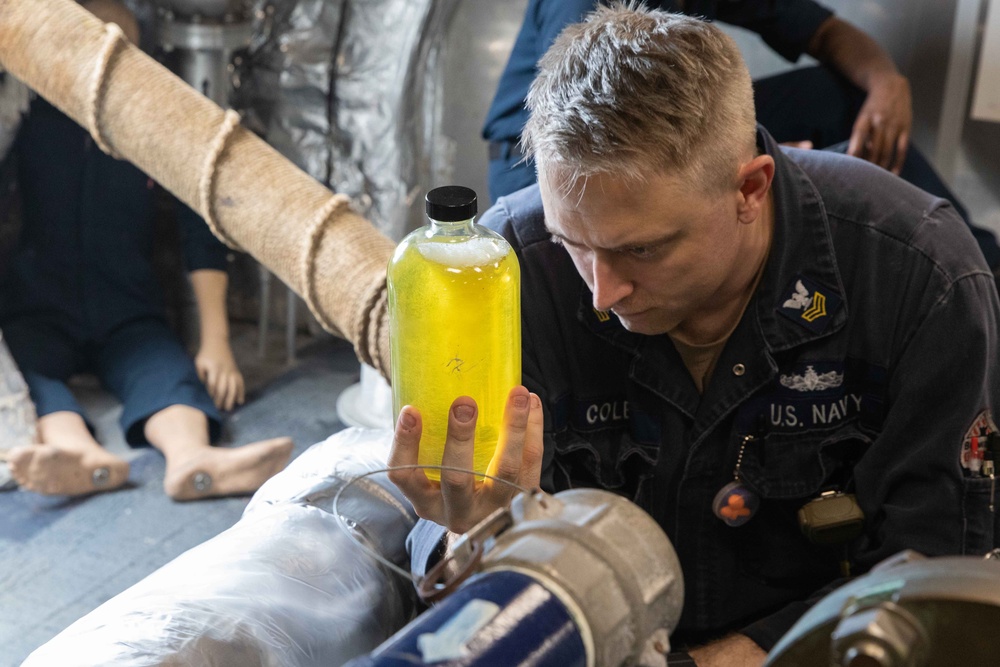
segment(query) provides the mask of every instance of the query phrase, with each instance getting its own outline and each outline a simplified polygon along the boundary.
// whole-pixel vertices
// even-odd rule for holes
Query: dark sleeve
[[[176,200],[176,212],[180,235],[185,266],[188,272],[204,269],[226,270],[228,250],[224,244],[215,237],[202,218],[189,207]]]
[[[961,465],[962,449],[971,429],[984,417],[992,425],[1000,407],[1000,374],[997,363],[1000,311],[993,279],[985,268],[959,278],[937,296],[922,321],[916,325],[890,371],[887,412],[881,432],[854,468],[856,495],[866,518],[866,532],[854,547],[851,560],[864,570],[904,549],[913,549],[927,556],[986,553],[994,544],[993,518],[988,508],[989,479],[970,476]]]
[[[498,82],[494,98],[487,112],[482,133],[483,138],[489,141],[517,141],[528,118],[528,113],[524,105],[530,87],[537,73],[537,62],[567,25],[578,22],[594,9],[599,0],[530,0],[525,10],[525,15],[508,60]]]
[[[779,611],[756,622],[739,631],[752,640],[766,652],[770,652],[777,643],[791,628],[811,607],[837,588],[850,580],[838,579],[816,592],[807,599],[789,604]]]
[[[806,51],[811,39],[822,23],[832,16],[834,12],[811,0],[751,0],[731,1],[725,0],[715,4],[717,12],[716,17],[720,21],[744,28],[760,35],[767,45],[788,61],[795,62]]]
[[[894,361],[883,430],[873,441],[854,468],[857,499],[865,515],[865,533],[851,545],[851,560],[860,573],[906,548],[930,557],[949,555],[980,555],[995,547],[995,514],[989,510],[991,487],[990,478],[969,476],[959,463],[965,441],[975,424],[994,423],[1000,407],[1000,373],[997,369],[1000,309],[992,277],[983,269],[963,276],[935,295],[919,295],[930,303],[913,330],[905,335],[902,351]],[[810,606],[841,584],[842,580],[831,583],[805,600],[791,604],[741,631],[769,651]]]
[[[533,333],[529,322],[525,321],[522,313],[522,384],[530,391],[538,395],[543,407],[544,423],[544,430],[543,441],[544,445],[540,484],[541,489],[549,493],[555,493],[554,471],[555,445],[553,434],[553,424],[554,406],[542,380],[541,366],[536,355],[539,348],[532,339]],[[522,283],[522,291],[526,288]]]
[[[518,259],[521,265],[521,290],[522,384],[530,391],[538,395],[543,407],[544,421],[544,447],[540,486],[546,493],[555,493],[555,487],[553,482],[555,450],[553,435],[553,406],[543,381],[543,377],[541,361],[538,357],[539,352],[545,349],[544,341],[538,340],[539,334],[536,321],[526,309],[537,300],[528,292],[535,287],[532,278],[527,272],[521,253],[523,246],[514,225],[514,215],[508,207],[508,197],[502,197],[482,215],[480,223],[505,237],[518,254]]]

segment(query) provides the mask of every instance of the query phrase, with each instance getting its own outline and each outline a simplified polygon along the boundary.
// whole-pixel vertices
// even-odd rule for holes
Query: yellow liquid
[[[478,408],[473,470],[484,474],[494,454],[502,423],[503,411],[510,389],[521,383],[521,369],[519,268],[515,254],[503,240],[459,237],[459,242],[433,239],[404,240],[390,263],[388,272],[393,406],[396,417],[403,406],[412,405],[420,410],[423,425],[419,451],[419,464],[440,465],[451,404],[459,395],[475,398]],[[440,480],[440,470],[424,469],[429,479]],[[463,252],[476,250],[475,245],[491,252]]]

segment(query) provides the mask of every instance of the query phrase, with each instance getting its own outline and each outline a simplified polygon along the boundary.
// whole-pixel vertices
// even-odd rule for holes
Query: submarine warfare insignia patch
[[[780,375],[780,384],[786,387],[799,392],[822,391],[843,385],[844,373],[838,373],[834,370],[821,373],[817,373],[813,365],[807,365],[805,372],[800,375],[794,373]]]
[[[799,274],[780,299],[777,305],[777,311],[790,320],[816,333],[822,333],[829,325],[842,303],[841,297],[835,292]]]
[[[992,451],[997,445],[997,427],[991,416],[989,409],[980,412],[965,434],[963,439],[960,460],[962,467],[974,474],[990,474],[994,457],[1000,452]],[[991,463],[984,465],[987,460]]]

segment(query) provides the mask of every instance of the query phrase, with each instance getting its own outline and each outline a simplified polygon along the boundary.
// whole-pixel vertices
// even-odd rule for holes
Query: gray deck
[[[29,653],[82,616],[190,548],[209,539],[238,521],[248,499],[228,498],[180,504],[169,501],[162,489],[164,458],[152,448],[134,451],[129,486],[121,491],[78,499],[47,497],[22,491],[0,493],[0,667],[18,666]],[[336,396],[357,379],[359,367],[349,344],[328,340],[301,351],[299,365],[278,378],[228,418],[226,442],[244,443],[281,434],[295,438],[295,455],[344,427],[335,413]]]

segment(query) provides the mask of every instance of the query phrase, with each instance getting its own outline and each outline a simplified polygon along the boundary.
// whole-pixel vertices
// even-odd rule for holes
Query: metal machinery
[[[182,555],[80,619],[30,656],[23,667],[78,666],[220,665],[302,667],[397,664],[588,667],[634,664],[662,666],[683,603],[683,582],[674,549],[655,521],[633,503],[607,491],[585,490],[517,496],[509,509],[490,516],[455,545],[456,573],[438,586],[433,575],[420,588],[425,599],[443,597],[433,608],[417,617],[417,590],[408,575],[405,542],[417,516],[383,470],[392,437],[384,430],[348,428],[306,451],[256,493],[238,524]]]
[[[968,557],[947,557],[927,559],[913,552],[903,552],[881,563],[868,574],[853,581],[830,594],[807,612],[770,653],[766,667],[820,666],[847,667],[940,667],[953,666],[974,667],[1000,664],[1000,566],[1000,552],[995,551],[984,558]]]
[[[246,0],[156,0],[158,13],[156,41],[167,54],[167,65],[183,79],[204,95],[224,108],[228,107],[232,90],[233,54],[247,46],[250,40],[252,27],[250,5]]]
[[[255,14],[251,0],[153,0],[156,4],[155,28],[157,45],[163,51],[165,64],[184,81],[223,108],[229,108],[239,80],[236,68],[241,59],[235,55],[249,46],[253,35],[254,19],[262,19],[266,11],[263,7]],[[270,317],[271,273],[263,266],[258,266],[260,292],[259,297],[259,355],[264,356]],[[294,332],[296,312],[294,295],[288,290],[286,316],[286,344],[289,361],[294,357]]]
[[[445,595],[449,596],[395,635],[369,656],[348,663],[352,667],[432,664],[473,666],[512,665],[575,667],[634,665],[665,665],[665,655],[669,650],[669,634],[677,624],[683,604],[683,581],[677,556],[665,534],[650,516],[627,500],[607,491],[578,488],[551,496],[541,492],[516,496],[509,510],[498,510],[457,542],[453,552],[457,573],[436,585],[437,573],[448,567],[451,559],[444,559],[421,586],[421,596],[430,600]]]
[[[452,551],[462,573],[436,588],[423,584],[421,594],[450,595],[368,655],[349,663],[349,667],[532,665],[558,667],[638,665],[664,665],[669,633],[677,624],[683,600],[683,579],[671,545],[651,519],[629,502],[603,491],[575,490],[555,495],[518,496],[509,511],[494,514],[461,539]],[[1000,548],[985,556],[926,558],[914,552],[901,552],[823,598],[785,635],[769,655],[764,667],[986,667],[1000,664]]]

